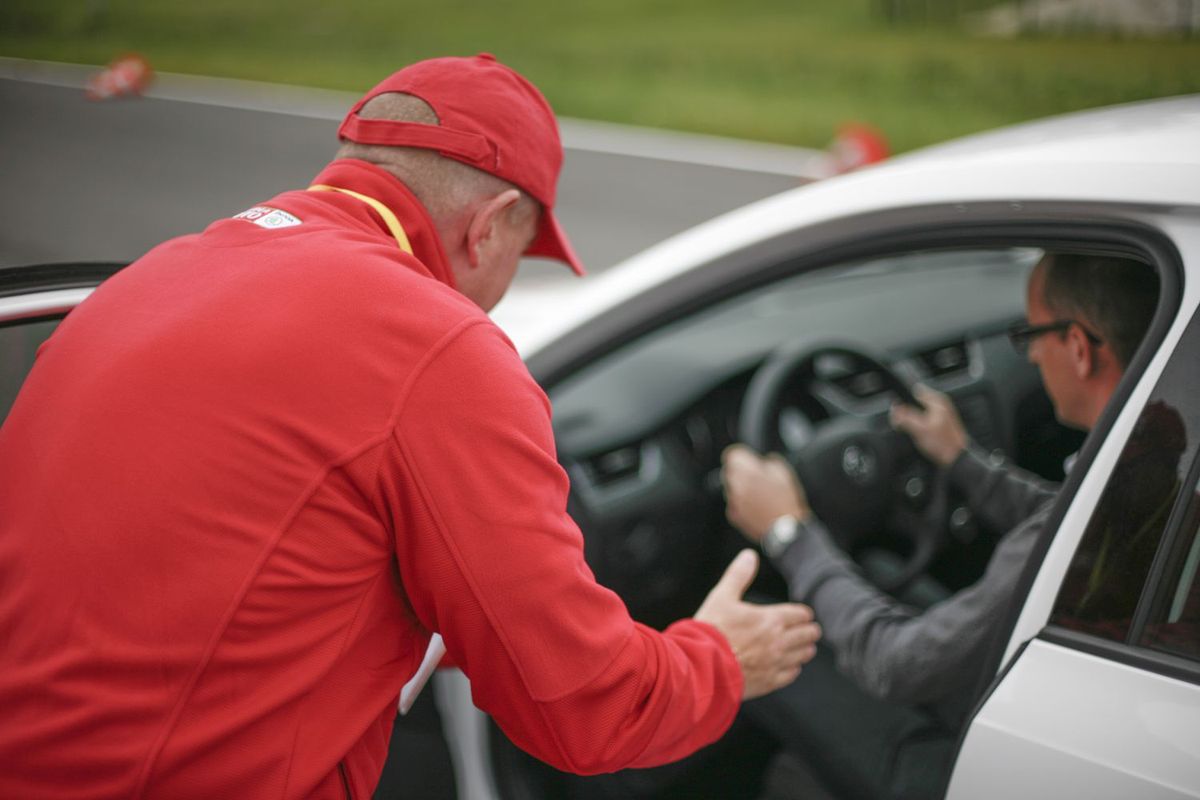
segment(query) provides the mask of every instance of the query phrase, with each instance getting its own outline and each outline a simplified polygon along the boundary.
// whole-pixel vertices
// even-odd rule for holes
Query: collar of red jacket
[[[413,249],[413,254],[436,280],[456,289],[456,281],[433,222],[425,208],[412,192],[396,177],[378,166],[356,159],[339,159],[332,162],[313,179],[312,184],[322,184],[352,191],[377,200],[393,212],[403,228]],[[337,206],[373,232],[395,244],[385,221],[362,200],[337,192],[312,192],[312,196]]]

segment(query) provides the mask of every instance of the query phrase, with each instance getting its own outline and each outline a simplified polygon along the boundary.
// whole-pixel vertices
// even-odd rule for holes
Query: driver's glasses
[[[1102,339],[1077,321],[1069,319],[1061,319],[1053,322],[1039,325],[1033,325],[1026,323],[1022,323],[1011,326],[1007,332],[1009,340],[1015,350],[1022,356],[1027,356],[1033,340],[1047,333],[1056,332],[1060,333],[1065,331],[1076,324],[1094,346],[1102,343]]]

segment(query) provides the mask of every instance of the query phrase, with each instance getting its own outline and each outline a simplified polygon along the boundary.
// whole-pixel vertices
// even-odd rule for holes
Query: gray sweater
[[[973,512],[991,528],[1008,531],[999,542],[982,577],[974,584],[923,611],[906,605],[883,593],[863,578],[858,568],[833,541],[824,525],[814,517],[775,562],[787,579],[792,597],[810,605],[824,630],[824,641],[836,651],[839,667],[869,694],[901,704],[931,704],[946,721],[957,724],[969,710],[975,685],[1020,574],[1047,519],[1057,487],[1009,465],[993,463],[973,447],[963,452],[950,467],[950,481],[964,493]]]

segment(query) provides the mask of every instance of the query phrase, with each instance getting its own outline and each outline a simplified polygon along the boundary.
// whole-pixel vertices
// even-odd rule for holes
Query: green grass
[[[159,70],[252,79],[358,91],[405,63],[429,56],[491,51],[539,84],[559,114],[819,147],[827,144],[842,121],[863,121],[881,128],[897,152],[962,134],[1059,112],[1200,90],[1200,36],[1153,41],[1090,36],[1001,40],[971,36],[951,20],[891,28],[876,11],[878,0],[577,0],[448,0],[412,2],[393,0],[204,0],[188,3],[158,0],[3,0],[0,4],[0,55],[99,64],[126,50],[142,52]]]

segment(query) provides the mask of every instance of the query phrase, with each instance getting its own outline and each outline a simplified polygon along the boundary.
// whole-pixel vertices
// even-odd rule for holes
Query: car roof
[[[1104,163],[1200,163],[1200,150],[1197,146],[1197,135],[1200,130],[1200,95],[1185,95],[1075,112],[1006,127],[931,146],[893,159],[891,163],[908,163],[947,158],[1059,158],[1069,160],[1088,160]]]

